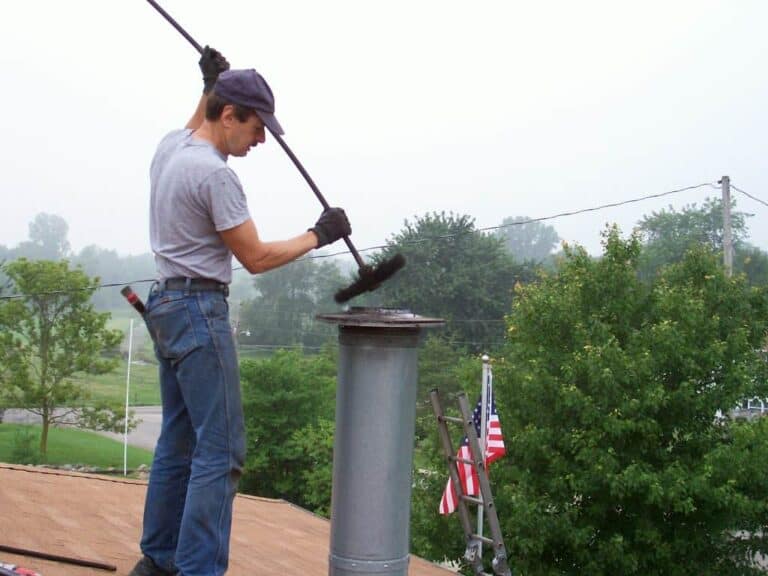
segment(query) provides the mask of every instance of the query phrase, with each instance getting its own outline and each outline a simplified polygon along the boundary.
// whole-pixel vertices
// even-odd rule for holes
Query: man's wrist
[[[321,242],[319,234],[313,228],[309,228],[307,232],[310,234],[315,244],[313,248],[319,248],[321,244]]]

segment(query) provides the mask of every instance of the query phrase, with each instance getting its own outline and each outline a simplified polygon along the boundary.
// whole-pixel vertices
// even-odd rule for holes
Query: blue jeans
[[[245,458],[245,437],[237,357],[230,325],[226,297],[221,291],[161,290],[161,286],[154,286],[147,301],[145,320],[152,336],[159,365],[163,417],[161,432],[154,455],[145,504],[141,550],[161,568],[171,571],[177,568],[182,576],[212,576],[224,574],[227,568],[233,501]]]

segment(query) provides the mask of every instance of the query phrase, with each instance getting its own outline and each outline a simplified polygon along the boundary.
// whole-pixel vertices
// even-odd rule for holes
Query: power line
[[[516,225],[520,225],[550,220],[562,217],[597,211],[609,208],[617,207],[629,204],[641,202],[649,199],[653,199],[680,193],[704,187],[710,187],[719,190],[719,187],[712,183],[708,182],[700,184],[650,195],[640,197],[619,202],[605,204],[589,208],[566,212],[544,217],[531,219],[519,222],[503,225],[478,229],[478,231],[489,231]]]
[[[766,202],[754,196],[739,188],[735,186],[731,183],[730,186],[733,189],[737,191],[751,199],[767,207],[768,207],[768,202]]]
[[[572,216],[640,202],[651,199],[659,198],[705,187],[709,187],[719,191],[719,187],[715,183],[708,182],[690,186],[617,202],[604,204],[592,207],[563,212],[547,216],[522,220],[506,224],[470,230],[465,232],[428,237],[424,237],[418,240],[403,242],[402,245],[415,245],[431,240],[441,240],[474,233],[491,231],[511,227],[552,220],[563,217]],[[391,245],[377,245],[358,250],[359,253],[377,249],[384,249]],[[310,257],[317,258],[329,257],[349,254],[349,250],[330,254]]]
[[[598,211],[667,196],[701,188],[708,187],[719,190],[718,186],[710,181],[699,184],[617,202],[604,204],[592,207],[563,212],[547,216],[529,219],[501,225],[470,230],[463,232],[423,238],[401,243],[401,245],[417,245],[430,240],[442,240],[480,232],[485,232],[515,226],[520,226],[533,223],[547,221],[569,216]],[[349,250],[332,253],[305,256],[294,261],[294,262],[335,257],[350,254]],[[155,279],[141,279],[130,282],[115,282],[99,285],[97,289],[125,286],[129,284],[139,284],[155,282]],[[31,294],[28,296],[41,296],[48,295],[55,296],[89,289],[84,288],[75,290],[58,290]],[[386,244],[357,249],[359,253],[387,248],[392,245]],[[27,297],[22,294],[13,294],[5,296],[0,296],[0,300],[7,300]],[[242,270],[243,266],[237,266],[232,271]],[[747,195],[759,202],[766,203],[749,195]],[[746,193],[732,185],[738,192]]]

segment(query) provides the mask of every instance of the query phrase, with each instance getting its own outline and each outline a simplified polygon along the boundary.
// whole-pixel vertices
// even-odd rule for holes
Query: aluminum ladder
[[[467,545],[464,557],[476,576],[491,576],[484,571],[481,551],[484,544],[494,551],[492,563],[493,572],[498,576],[512,576],[512,572],[508,565],[506,548],[504,544],[483,456],[481,452],[477,434],[466,394],[462,392],[458,395],[458,402],[461,418],[448,416],[444,414],[438,390],[433,388],[430,393],[430,398],[437,421],[439,435],[450,476],[457,497],[456,510],[465,535]],[[481,497],[477,497],[464,494],[458,472],[457,463],[470,464],[477,473]],[[468,441],[473,460],[466,460],[458,457],[453,447],[447,423],[460,424]],[[486,520],[490,530],[491,538],[479,535],[473,529],[468,504],[483,506]]]

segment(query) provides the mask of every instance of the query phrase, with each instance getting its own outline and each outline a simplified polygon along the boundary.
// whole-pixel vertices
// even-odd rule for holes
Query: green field
[[[133,310],[127,307],[109,310],[111,317],[108,322],[108,328],[122,331],[125,337],[120,349],[123,357],[116,368],[108,374],[96,375],[81,373],[72,378],[75,384],[84,386],[90,395],[89,403],[104,401],[121,405],[125,403],[127,372],[127,360],[130,322],[133,318],[133,341],[131,349],[130,404],[136,406],[157,405],[161,403],[159,387],[158,370],[151,341],[145,325]],[[273,354],[275,350],[243,345],[238,348],[239,360],[265,358]]]
[[[124,449],[122,443],[91,432],[70,428],[52,428],[49,431],[47,456],[44,463],[60,465],[64,464],[83,465],[105,468],[112,467],[122,469]],[[0,462],[11,463],[40,463],[38,449],[41,426],[2,423],[0,427]],[[129,446],[127,455],[128,469],[134,469],[142,464],[151,465],[152,453],[146,450]],[[19,458],[19,453],[25,453],[27,458]]]
[[[89,393],[91,402],[104,401],[120,404],[125,404],[127,372],[127,364],[124,360],[115,370],[109,373],[100,375],[80,374],[72,380],[77,384],[84,386]],[[157,405],[161,403],[160,396],[157,364],[139,363],[133,362],[131,366],[129,398],[131,405]]]
[[[72,379],[75,384],[84,387],[90,395],[89,403],[105,401],[122,405],[125,403],[127,372],[127,360],[130,320],[133,319],[133,341],[131,351],[131,362],[129,399],[131,405],[157,405],[161,403],[160,396],[157,365],[155,360],[151,341],[144,323],[132,309],[126,307],[109,311],[112,315],[108,322],[108,327],[122,331],[126,337],[120,347],[122,358],[117,367],[110,373],[98,375],[79,373]]]

